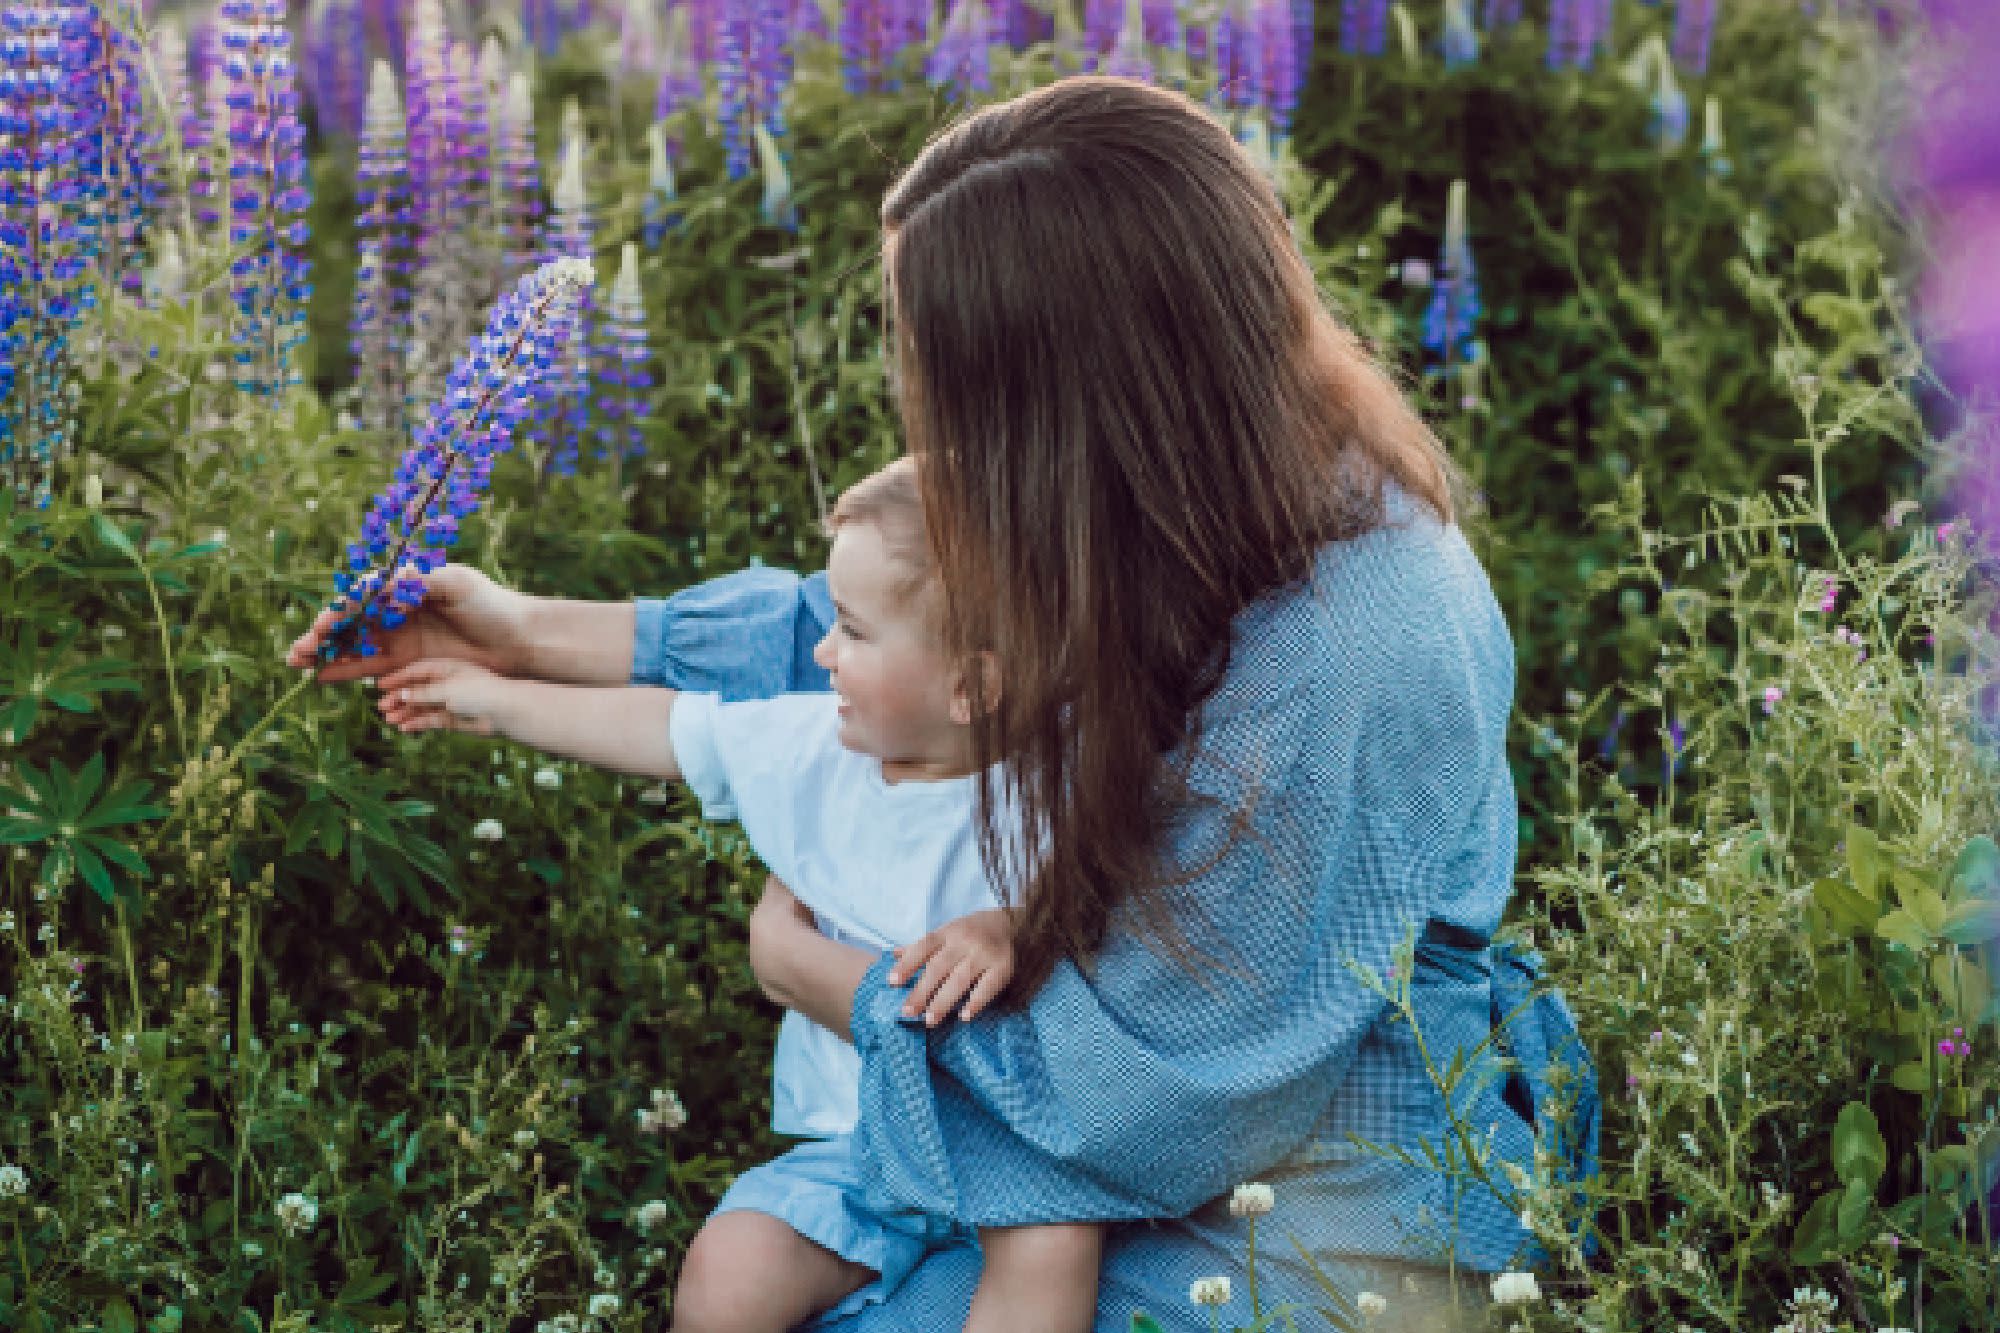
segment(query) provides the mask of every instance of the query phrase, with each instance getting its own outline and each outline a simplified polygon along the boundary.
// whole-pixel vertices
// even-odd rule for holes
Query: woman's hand
[[[425,576],[406,566],[403,576],[423,579],[428,588],[423,602],[403,625],[374,634],[381,651],[372,657],[348,656],[321,667],[317,654],[345,608],[322,610],[307,631],[291,645],[285,661],[294,668],[320,668],[319,678],[329,683],[388,675],[423,660],[453,659],[505,675],[528,675],[531,597],[502,587],[473,567],[447,564]]]
[[[383,675],[378,682],[381,693],[377,706],[386,722],[408,735],[443,728],[481,735],[512,734],[505,720],[507,706],[514,702],[523,684],[464,660],[442,657],[422,660]]]
[[[908,1018],[922,1011],[927,1025],[934,1026],[957,1007],[960,1020],[972,1019],[1004,991],[1014,972],[1013,927],[1008,912],[995,909],[970,914],[947,923],[911,944],[894,950],[897,961],[885,980],[896,985],[922,967],[902,1012]]]

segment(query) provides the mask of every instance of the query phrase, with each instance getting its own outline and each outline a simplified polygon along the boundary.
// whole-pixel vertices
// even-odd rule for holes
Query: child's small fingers
[[[976,971],[975,964],[969,959],[961,959],[941,984],[926,1009],[926,1023],[934,1026],[950,1015],[971,987]]]
[[[961,1021],[968,1021],[975,1017],[994,1001],[1005,988],[1008,978],[1006,972],[996,969],[988,969],[979,976],[960,1012]]]
[[[926,964],[937,948],[934,936],[927,935],[908,945],[895,950],[897,961],[888,976],[889,984],[900,985]]]

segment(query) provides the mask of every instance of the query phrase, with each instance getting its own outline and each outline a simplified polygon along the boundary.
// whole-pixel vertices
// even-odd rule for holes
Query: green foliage
[[[1519,647],[1526,915],[1596,1054],[1607,1094],[1603,1176],[1585,1202],[1544,1182],[1485,1181],[1519,1193],[1553,1259],[1548,1305],[1506,1319],[1581,1328],[1768,1327],[1796,1313],[1798,1287],[1832,1287],[1857,1322],[1991,1329],[1999,1299],[1971,1203],[1998,1172],[1992,985],[2000,876],[1986,634],[1992,598],[1966,547],[1912,518],[1927,438],[1900,288],[1899,224],[1832,164],[1842,95],[1874,59],[1838,19],[1752,4],[1725,6],[1716,72],[1690,95],[1719,99],[1729,162],[1650,141],[1644,93],[1611,74],[1550,76],[1525,31],[1448,74],[1420,47],[1371,62],[1339,56],[1326,4],[1312,84],[1276,176],[1326,297],[1406,377],[1485,500],[1472,524]],[[353,428],[344,409],[350,162],[317,163],[313,386],[269,406],[243,402],[221,379],[229,255],[187,242],[187,298],[149,309],[111,293],[87,320],[76,463],[44,514],[0,504],[0,1160],[25,1172],[22,1194],[0,1193],[0,1327],[27,1329],[517,1329],[617,1297],[597,1327],[659,1327],[681,1251],[734,1172],[777,1149],[765,1126],[772,1019],[744,960],[744,920],[760,877],[740,836],[699,823],[686,797],[457,736],[388,736],[360,692],[312,687],[280,665],[401,444]],[[790,140],[797,234],[758,219],[759,181],[723,182],[720,147],[687,118],[679,228],[642,262],[659,372],[640,461],[559,484],[511,458],[458,556],[528,591],[599,599],[663,593],[754,560],[817,566],[828,497],[899,450],[882,357],[877,203],[950,110],[927,92],[849,99],[826,52],[805,51]],[[584,106],[606,254],[637,233],[647,97],[614,91],[578,43],[540,72],[543,144],[565,97]],[[1473,365],[1419,372],[1424,301],[1403,261],[1435,259],[1449,181],[1467,179],[1487,318]],[[1620,5],[1621,56],[1653,36],[1669,11]],[[1479,1125],[1447,1144],[1438,1165],[1477,1177]],[[1011,89],[1053,73],[1046,51],[1000,72]],[[1332,1289],[1318,1317],[1337,1328],[1369,1322]],[[1407,5],[1422,44],[1434,11]],[[1955,1028],[1974,1054],[1939,1053]]]

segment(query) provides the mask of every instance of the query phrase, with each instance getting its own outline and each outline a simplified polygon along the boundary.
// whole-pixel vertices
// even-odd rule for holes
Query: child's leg
[[[807,1318],[829,1308],[877,1276],[874,1269],[846,1260],[803,1236],[775,1216],[745,1209],[710,1216],[692,1243],[681,1268],[673,1304],[672,1333],[786,1333]]]
[[[1094,1326],[1104,1227],[1096,1224],[1072,1223],[983,1229],[979,1232],[984,1264],[964,1333],[1015,1333],[1028,1328],[1040,1333],[1090,1333]]]

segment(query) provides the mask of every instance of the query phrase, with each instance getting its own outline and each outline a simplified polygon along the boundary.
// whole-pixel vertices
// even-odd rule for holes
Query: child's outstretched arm
[[[677,691],[658,686],[601,687],[565,685],[506,677],[459,659],[437,658],[415,662],[381,677],[379,709],[389,724],[408,734],[443,728],[504,737],[540,750],[623,773],[669,779],[683,776],[672,747],[669,724]]]
[[[1013,918],[1002,908],[968,914],[948,922],[910,944],[894,949],[897,961],[887,979],[893,986],[922,969],[906,1000],[902,1013],[911,1018],[922,1012],[928,1025],[934,1026],[956,1010],[961,1021],[973,1018],[1004,991],[1014,972]]]

